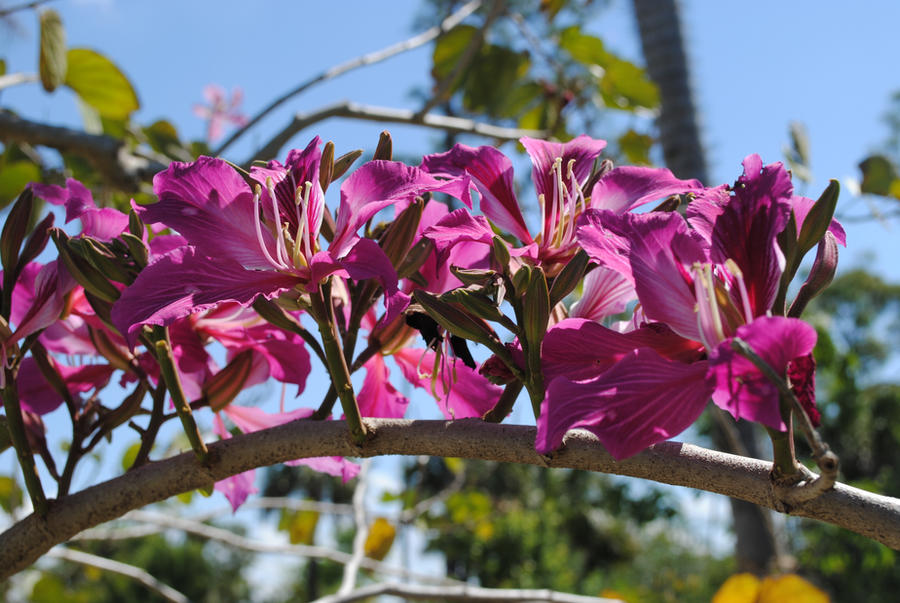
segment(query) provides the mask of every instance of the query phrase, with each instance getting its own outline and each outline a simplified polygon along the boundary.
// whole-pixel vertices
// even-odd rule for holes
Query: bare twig
[[[338,595],[345,595],[353,591],[357,581],[360,565],[365,556],[365,545],[369,532],[365,503],[365,498],[368,487],[368,473],[371,467],[372,458],[363,461],[353,495],[352,501],[355,530],[351,561],[345,565],[341,585],[338,591]]]
[[[250,539],[226,529],[199,522],[194,520],[163,513],[144,511],[133,511],[122,518],[150,525],[154,533],[158,533],[160,528],[173,529],[225,544],[231,547],[259,553],[295,556],[301,558],[310,558],[326,560],[346,565],[353,561],[353,555],[329,548],[307,545],[296,545]],[[360,567],[382,574],[434,584],[459,584],[459,582],[451,579],[423,574],[364,557],[358,562]],[[80,540],[91,540],[108,538],[141,537],[149,535],[146,526],[134,526],[87,530],[75,537]]]
[[[250,164],[255,159],[270,159],[278,154],[279,150],[297,133],[314,124],[335,117],[387,123],[393,123],[414,125],[441,130],[445,132],[474,134],[502,141],[516,140],[524,136],[533,137],[545,137],[548,132],[497,126],[464,118],[429,113],[419,116],[413,110],[370,106],[347,101],[342,101],[310,113],[298,113],[288,125],[261,148],[245,163]]]
[[[426,44],[454,27],[480,7],[483,2],[475,0],[464,5],[460,9],[443,20],[440,24],[406,40],[389,46],[382,49],[350,60],[330,68],[307,80],[273,101],[257,114],[244,126],[233,133],[214,151],[214,155],[219,156],[239,138],[274,110],[295,96],[317,84],[337,77],[357,68],[374,64]]]
[[[36,74],[16,73],[7,74],[0,77],[0,90],[1,90],[25,83],[30,83],[39,81],[39,76]]]
[[[318,599],[315,603],[348,603],[362,600],[381,595],[391,595],[413,600],[422,599],[449,601],[509,602],[526,603],[616,603],[619,599],[613,599],[578,595],[542,589],[495,589],[479,587],[466,584],[457,586],[425,586],[391,583],[382,583],[367,586],[345,594],[340,593]]]
[[[140,184],[150,180],[154,174],[167,168],[165,163],[135,154],[128,149],[124,141],[109,136],[88,134],[82,131],[30,121],[19,117],[7,111],[0,110],[0,140],[7,142],[18,142],[49,147],[62,152],[72,152],[91,161],[94,165],[109,181],[127,191],[135,191],[140,188]]]
[[[54,0],[31,0],[31,1],[0,9],[0,18],[5,18],[14,13],[20,11],[36,8]]]
[[[86,529],[118,517],[131,510],[198,488],[211,488],[215,482],[250,469],[301,458],[336,456],[425,455],[469,458],[571,468],[624,475],[723,494],[769,508],[777,508],[769,477],[772,463],[714,451],[676,441],[657,444],[627,460],[615,461],[592,434],[578,430],[568,433],[564,448],[551,456],[540,455],[534,450],[535,427],[485,423],[479,420],[419,421],[392,419],[366,419],[370,434],[366,442],[357,447],[347,436],[347,425],[342,421],[297,421],[210,444],[208,467],[199,466],[192,452],[138,467],[128,473],[53,502],[45,518],[31,514],[0,535],[0,580],[25,568],[53,546]],[[791,509],[791,515],[813,518],[843,527],[900,550],[900,500],[836,483],[833,489]]]
[[[50,557],[89,566],[128,577],[138,582],[167,600],[176,603],[189,603],[189,599],[185,595],[159,580],[144,570],[140,568],[114,560],[84,552],[62,547],[56,547],[46,553]]]

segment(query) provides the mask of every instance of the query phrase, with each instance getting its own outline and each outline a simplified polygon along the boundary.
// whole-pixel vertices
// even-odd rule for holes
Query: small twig
[[[0,91],[17,85],[39,81],[39,77],[37,74],[15,73],[0,76]]]
[[[314,124],[335,117],[368,121],[416,125],[452,133],[474,134],[502,141],[517,140],[523,136],[540,138],[548,136],[546,131],[503,127],[475,121],[470,119],[430,113],[419,116],[414,110],[369,106],[347,101],[342,101],[310,113],[298,113],[286,127],[249,158],[247,165],[258,159],[264,159],[276,156],[282,147],[297,133]]]
[[[276,542],[254,540],[225,529],[169,514],[145,511],[132,511],[122,518],[155,526],[155,534],[160,528],[175,529],[207,539],[223,543],[231,547],[259,553],[266,553],[332,561],[341,564],[351,563],[352,555],[341,551],[319,546],[283,544]],[[360,563],[360,567],[383,574],[434,584],[459,584],[459,582],[448,578],[432,576],[389,565],[364,557]],[[78,538],[95,539],[94,529],[80,534]],[[98,530],[97,536],[106,536]],[[142,531],[138,536],[148,535]]]
[[[425,31],[404,41],[391,45],[380,50],[369,53],[332,67],[307,80],[273,101],[225,140],[212,154],[220,157],[224,151],[266,116],[293,97],[303,92],[314,85],[337,77],[357,68],[378,63],[398,54],[411,50],[428,43],[443,33],[451,29],[480,7],[481,1],[475,0],[468,3],[442,21],[440,25],[432,27]]]
[[[535,603],[621,603],[620,599],[584,596],[543,589],[493,589],[470,585],[448,586],[428,586],[392,583],[381,583],[363,587],[346,594],[340,593],[318,599],[314,603],[347,603],[368,599],[382,595],[392,595],[406,599],[416,599],[450,601],[459,601]]]
[[[372,459],[368,458],[362,462],[352,500],[355,533],[353,541],[352,556],[350,562],[345,565],[338,594],[343,595],[352,592],[356,584],[361,562],[365,556],[365,546],[369,531],[365,503],[365,498],[368,487],[368,473],[371,467]]]
[[[158,432],[165,420],[164,413],[164,405],[166,389],[163,383],[159,383],[152,391],[153,406],[147,428],[141,432],[141,445],[133,463],[129,470],[139,467],[147,462]]]
[[[189,599],[185,595],[159,580],[143,569],[114,560],[84,552],[62,547],[56,547],[47,552],[47,556],[96,568],[128,577],[138,582],[167,600],[176,603],[189,603]]]

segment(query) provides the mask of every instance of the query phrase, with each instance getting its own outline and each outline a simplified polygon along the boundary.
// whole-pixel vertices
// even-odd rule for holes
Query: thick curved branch
[[[569,433],[563,449],[548,457],[534,451],[535,427],[485,423],[479,420],[425,421],[366,419],[369,437],[361,447],[354,444],[344,421],[298,421],[210,444],[208,465],[200,465],[191,452],[140,467],[124,475],[51,503],[46,518],[31,514],[0,535],[0,580],[27,567],[53,546],[86,529],[118,517],[131,510],[195,489],[212,488],[215,482],[250,469],[301,458],[331,456],[424,455],[458,457],[578,469],[631,476],[723,494],[774,509],[777,504],[769,477],[770,463],[714,451],[673,441],[658,444],[627,460],[616,462],[590,433],[578,430]],[[834,489],[792,508],[791,514],[833,523],[900,550],[900,500],[837,484]]]
[[[166,169],[167,165],[161,162],[137,155],[131,152],[123,141],[109,136],[89,134],[85,132],[64,127],[49,125],[24,119],[9,112],[0,110],[0,138],[4,143],[17,142],[49,147],[62,152],[71,152],[89,160],[107,180],[126,191],[137,191],[142,182],[149,182],[156,173]]]
[[[533,137],[546,137],[548,132],[497,126],[468,119],[432,113],[420,115],[414,110],[370,106],[347,101],[342,101],[309,113],[298,113],[288,125],[261,148],[245,163],[248,164],[257,159],[266,160],[276,156],[282,147],[297,133],[314,124],[335,117],[368,121],[416,125],[440,130],[444,132],[474,134],[502,141],[516,140],[524,136]]]
[[[265,117],[288,100],[317,84],[334,78],[357,68],[378,63],[398,54],[417,48],[435,39],[440,35],[450,30],[479,8],[482,4],[481,0],[472,0],[443,20],[440,24],[406,40],[358,57],[330,68],[305,81],[273,101],[225,140],[212,154],[219,156],[227,148]]]

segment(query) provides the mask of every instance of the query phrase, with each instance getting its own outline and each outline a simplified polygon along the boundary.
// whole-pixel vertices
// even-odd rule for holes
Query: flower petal
[[[169,252],[144,268],[132,285],[125,289],[112,310],[112,321],[133,347],[141,325],[149,324],[167,326],[177,319],[209,308],[223,301],[233,301],[248,307],[259,294],[271,298],[298,283],[297,277],[273,271],[247,270],[227,257],[214,260],[199,254],[195,247],[182,247]]]
[[[676,194],[682,194],[703,189],[703,185],[697,180],[682,180],[675,177],[669,169],[629,166],[622,166],[612,170],[600,179],[591,192],[590,207],[610,210],[620,214],[645,204]]]
[[[364,417],[397,418],[403,417],[409,404],[409,399],[398,392],[390,382],[388,369],[381,354],[375,354],[369,361],[365,363],[366,375],[363,385],[357,397],[360,413]]]
[[[500,228],[508,231],[525,244],[533,242],[527,227],[514,191],[512,163],[503,153],[493,147],[483,146],[476,148],[457,143],[451,150],[443,153],[429,155],[423,158],[422,168],[431,173],[452,177],[457,176],[468,175],[481,196],[479,206],[482,213]]]
[[[253,194],[249,186],[231,166],[219,159],[200,157],[197,161],[190,163],[173,162],[166,171],[161,172],[154,177],[154,190],[159,198],[159,202],[139,208],[139,215],[146,224],[160,222],[177,231],[192,245],[208,256],[223,259],[229,259],[251,269],[266,269],[271,267],[261,249],[254,226],[255,220]],[[274,239],[268,230],[262,229],[263,242],[274,250]]]
[[[778,389],[750,361],[732,349],[729,339],[719,345],[710,359],[710,375],[715,381],[717,387],[712,399],[715,403],[732,414],[737,419],[741,418],[762,423],[770,428],[782,431],[787,429],[780,415]],[[748,324],[738,328],[735,335],[747,343],[753,351],[780,375],[787,375],[790,362],[806,356],[811,353],[816,341],[816,331],[812,326],[798,319],[781,317],[761,317]],[[813,370],[808,363],[805,370]]]
[[[706,361],[688,364],[667,360],[647,347],[628,354],[606,372],[591,380],[578,382],[562,378],[554,379],[548,388],[538,421],[537,451],[546,453],[559,447],[567,430],[583,427],[595,434],[610,454],[618,460],[632,456],[651,445],[677,435],[693,423],[702,412],[713,389],[706,381]]]

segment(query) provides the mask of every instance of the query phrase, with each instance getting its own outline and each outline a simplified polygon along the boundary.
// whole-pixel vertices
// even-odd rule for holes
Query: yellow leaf
[[[794,574],[786,574],[781,576],[765,578],[760,589],[758,603],[778,603],[788,601],[792,603],[828,603],[830,599],[827,594],[799,576]]]
[[[712,603],[756,603],[760,592],[761,584],[759,579],[755,576],[749,573],[743,573],[730,576],[716,593],[712,599]]]
[[[296,544],[311,545],[314,543],[315,533],[319,517],[319,513],[311,510],[304,510],[293,512],[283,509],[281,519],[279,522],[279,529],[287,530],[289,537],[290,544]]]
[[[366,556],[379,561],[383,560],[390,550],[396,534],[396,528],[384,518],[377,518],[370,527],[368,536],[365,543],[364,550]]]

